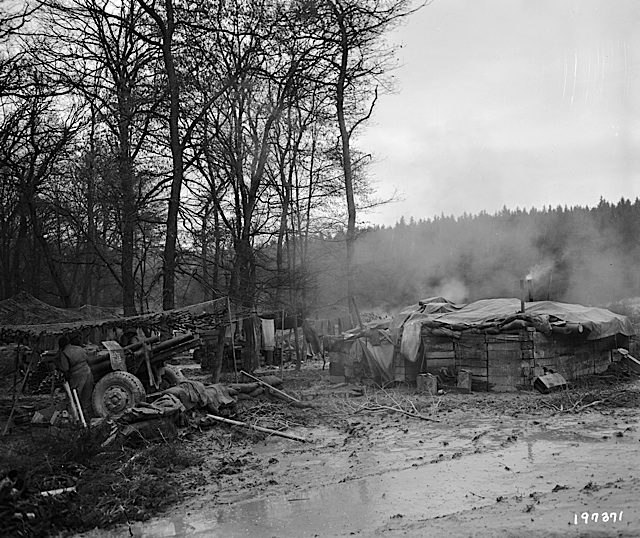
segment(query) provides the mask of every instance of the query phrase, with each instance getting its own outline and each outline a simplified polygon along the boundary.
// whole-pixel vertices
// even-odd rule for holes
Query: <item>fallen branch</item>
[[[604,400],[597,400],[593,402],[592,402],[581,407],[577,410],[576,411],[576,412],[580,412],[587,408],[604,402]]]
[[[285,400],[293,404],[297,407],[313,407],[311,403],[306,402],[302,402],[290,395],[274,387],[268,383],[264,381],[259,378],[247,373],[243,370],[241,370],[240,373],[259,383],[259,384],[268,389],[269,392],[275,396],[279,395]]]
[[[413,413],[397,408],[389,406],[381,405],[378,404],[376,407],[368,407],[362,408],[363,410],[376,411],[386,410],[390,411],[394,411],[408,416],[413,418],[417,418],[423,420],[436,422],[440,422],[440,421],[417,413]]]
[[[215,415],[207,414],[206,417],[217,421],[236,426],[239,426],[282,437],[302,442],[306,442],[306,439],[301,437],[270,429],[258,426],[252,425],[248,423],[233,420],[220,417]]]
[[[50,496],[54,496],[66,493],[76,492],[76,486],[70,486],[72,487],[59,488],[59,489],[44,491],[40,492],[40,495],[47,497]]]

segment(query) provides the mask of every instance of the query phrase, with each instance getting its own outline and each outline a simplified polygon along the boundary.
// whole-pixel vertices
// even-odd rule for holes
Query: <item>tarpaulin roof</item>
[[[635,331],[629,319],[625,316],[613,313],[607,309],[550,301],[525,302],[525,314],[529,316],[539,316],[547,318],[551,324],[561,322],[580,325],[589,333],[587,339],[594,340],[620,334],[627,336],[635,336]],[[520,313],[521,301],[515,298],[484,299],[458,307],[449,312],[425,314],[418,307],[406,319],[406,311],[397,316],[405,316],[405,321],[413,320],[432,321],[442,326],[460,330],[493,324],[498,325]]]

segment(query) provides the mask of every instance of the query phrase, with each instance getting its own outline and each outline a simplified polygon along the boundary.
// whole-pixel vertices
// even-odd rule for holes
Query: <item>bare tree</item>
[[[379,88],[385,86],[384,76],[393,66],[394,50],[385,43],[385,34],[416,10],[411,0],[327,0],[316,5],[313,16],[322,29],[318,32],[330,46],[328,59],[332,76],[329,80],[335,99],[335,115],[340,135],[341,154],[347,210],[346,250],[347,276],[347,295],[349,310],[353,310],[353,298],[355,294],[355,280],[354,261],[356,234],[356,200],[354,194],[354,171],[352,149],[352,138],[355,132],[370,118],[377,100]]]
[[[48,93],[48,88],[43,86],[41,95],[35,94],[30,99],[10,101],[1,108],[3,121],[0,127],[0,167],[3,186],[9,196],[2,201],[3,233],[10,234],[12,229],[11,222],[17,222],[17,234],[15,238],[6,235],[2,238],[4,253],[0,256],[11,269],[7,274],[11,275],[4,285],[5,293],[17,291],[23,278],[30,276],[39,287],[38,264],[27,264],[22,257],[30,236],[43,257],[63,306],[72,306],[74,297],[63,275],[60,262],[54,255],[45,223],[50,193],[62,163],[68,158],[70,145],[78,129],[76,109],[72,107],[67,112],[66,117],[56,112]],[[31,85],[32,89],[38,87],[38,76],[34,75],[35,80]],[[11,250],[13,261],[7,264]],[[14,207],[5,205],[13,200]]]
[[[40,54],[34,61],[41,60],[45,69],[71,92],[82,97],[86,101],[92,132],[88,135],[89,145],[94,146],[97,121],[113,135],[115,159],[118,200],[114,207],[120,215],[118,219],[121,238],[120,274],[118,280],[122,287],[122,304],[126,315],[136,314],[134,262],[135,232],[141,200],[139,194],[140,158],[148,147],[156,111],[161,102],[161,93],[154,83],[156,63],[155,51],[139,37],[149,24],[145,13],[134,0],[121,2],[90,0],[45,0],[45,11],[40,21],[49,46],[44,57]],[[87,233],[93,242],[93,224],[89,218]],[[88,175],[87,180],[92,181],[93,177]]]

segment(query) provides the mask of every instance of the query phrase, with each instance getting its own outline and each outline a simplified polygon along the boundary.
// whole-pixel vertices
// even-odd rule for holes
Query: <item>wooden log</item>
[[[307,442],[307,440],[301,437],[271,429],[258,426],[247,423],[224,418],[215,415],[207,414],[206,417],[220,422],[236,426],[244,427],[250,429],[274,435],[301,442]]]

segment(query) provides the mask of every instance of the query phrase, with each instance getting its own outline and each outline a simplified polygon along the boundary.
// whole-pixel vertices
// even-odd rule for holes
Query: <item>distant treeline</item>
[[[389,312],[431,296],[443,296],[455,302],[467,302],[484,298],[521,296],[521,279],[525,279],[525,294],[536,300],[552,300],[590,305],[607,305],[622,299],[640,295],[640,200],[632,201],[622,198],[616,205],[601,199],[596,207],[562,207],[525,210],[510,210],[506,208],[495,214],[464,215],[460,217],[442,217],[408,222],[403,218],[392,227],[374,227],[361,232],[357,245],[358,287],[356,297],[362,309]],[[324,282],[323,288],[329,292],[333,276]],[[331,304],[330,293],[323,302]],[[333,278],[335,292],[340,287]]]

